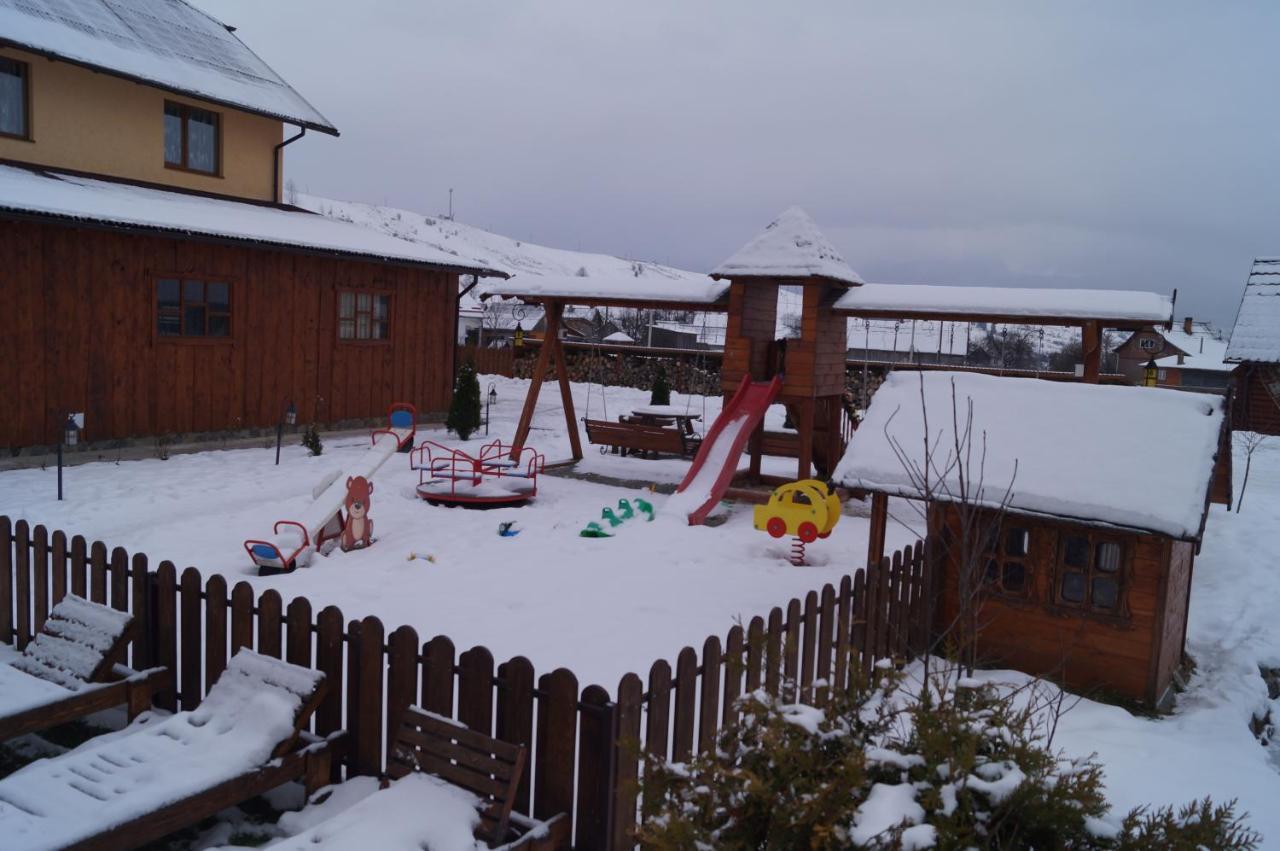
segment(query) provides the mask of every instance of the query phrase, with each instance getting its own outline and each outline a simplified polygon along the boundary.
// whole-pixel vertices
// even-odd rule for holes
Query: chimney
[[[1193,333],[1193,320],[1192,316],[1187,316],[1184,318],[1183,327],[1184,333],[1190,335]]]
[[[1179,352],[1177,356],[1177,361],[1178,365],[1183,365],[1185,361],[1185,356],[1183,352]]]

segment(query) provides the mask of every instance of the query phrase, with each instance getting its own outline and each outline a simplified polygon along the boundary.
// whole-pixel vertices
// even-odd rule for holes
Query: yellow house
[[[283,128],[284,123],[337,136],[336,128],[236,37],[234,30],[184,2],[133,2],[117,0],[79,0],[74,5],[43,0],[0,0],[0,159],[65,169],[260,201],[280,201]]]
[[[0,333],[9,356],[0,359],[0,386],[11,403],[0,408],[0,446],[14,452],[55,443],[71,412],[86,412],[82,445],[159,435],[183,436],[273,427],[295,405],[299,423],[377,419],[395,402],[411,402],[423,413],[443,412],[451,394],[459,274],[497,275],[484,262],[330,219],[282,203],[282,149],[312,130],[336,136],[336,128],[223,24],[182,0],[0,0],[0,270]]]

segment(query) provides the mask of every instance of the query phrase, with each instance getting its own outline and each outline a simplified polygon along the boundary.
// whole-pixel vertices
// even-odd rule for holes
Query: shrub
[[[1234,802],[1218,806],[1205,799],[1182,808],[1131,811],[1118,828],[1101,820],[1109,808],[1103,791],[1102,768],[1094,758],[1070,760],[1050,749],[1038,719],[1041,708],[987,686],[960,687],[954,680],[936,678],[917,695],[905,692],[900,674],[889,674],[878,688],[835,697],[824,709],[785,704],[759,691],[740,700],[741,722],[722,731],[717,748],[682,765],[651,764],[643,783],[647,817],[637,836],[645,847],[672,849],[911,849],[915,848],[1076,849],[1119,851],[1165,848],[1252,849],[1260,840],[1235,813]]]
[[[480,389],[474,362],[468,359],[460,368],[456,377],[451,405],[446,422],[447,428],[457,434],[459,438],[465,441],[476,431],[481,422]]]
[[[323,451],[323,444],[317,428],[315,424],[310,424],[305,427],[301,441],[302,445],[308,449],[311,456],[320,456]]]
[[[665,368],[659,365],[653,381],[651,392],[650,405],[670,405],[670,401],[671,389]]]

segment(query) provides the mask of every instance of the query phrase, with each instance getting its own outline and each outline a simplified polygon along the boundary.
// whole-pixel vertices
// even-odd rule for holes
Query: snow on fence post
[[[3,546],[0,546],[0,642],[13,645],[14,639],[13,626],[14,622],[13,613],[14,596],[13,592],[14,562],[13,537],[10,518],[0,515],[0,535],[3,539]]]

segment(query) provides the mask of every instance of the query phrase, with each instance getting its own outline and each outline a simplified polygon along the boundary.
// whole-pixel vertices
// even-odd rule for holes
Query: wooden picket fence
[[[540,676],[522,655],[497,665],[489,649],[478,646],[460,653],[445,635],[424,641],[407,625],[388,632],[375,616],[351,620],[333,605],[316,612],[305,597],[285,603],[274,589],[256,595],[247,581],[228,588],[225,578],[162,562],[152,570],[146,557],[0,516],[0,640],[24,648],[60,598],[71,592],[133,614],[143,624],[128,660],[135,669],[163,665],[176,672],[174,688],[156,698],[162,709],[196,708],[235,652],[243,647],[324,672],[332,685],[310,724],[317,735],[347,729],[351,746],[334,775],[378,775],[385,769],[388,742],[403,708],[414,703],[494,737],[528,746],[530,761],[516,798],[515,809],[542,819],[564,811],[573,817],[575,849],[633,848],[632,831],[647,808],[640,797],[641,758],[681,761],[712,747],[720,730],[735,721],[739,696],[760,689],[787,699],[822,705],[835,692],[868,680],[878,659],[906,660],[928,648],[934,582],[924,541],[863,570],[728,631],[725,641],[709,636],[699,652],[687,646],[678,654],[674,670],[665,659],[652,664],[646,684],[633,672],[622,677],[614,697],[597,684],[581,688],[575,674],[562,668]]]

